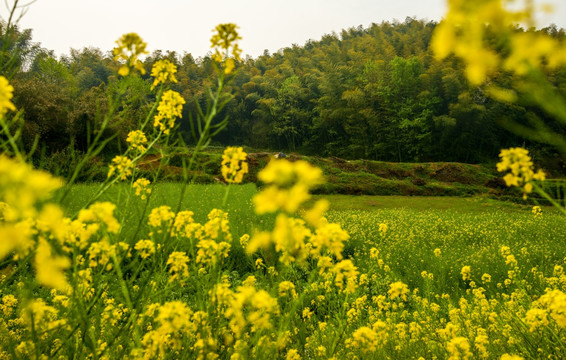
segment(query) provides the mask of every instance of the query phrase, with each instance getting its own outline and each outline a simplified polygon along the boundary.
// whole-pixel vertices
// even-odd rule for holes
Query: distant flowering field
[[[417,212],[410,209],[367,211],[330,211],[327,199],[312,200],[310,191],[325,180],[322,171],[305,161],[271,160],[257,176],[262,185],[259,190],[239,186],[248,171],[247,156],[242,147],[227,147],[219,165],[225,186],[214,196],[207,187],[199,187],[197,196],[218,206],[192,208],[186,205],[196,156],[227,123],[216,118],[229,96],[225,91],[240,57],[237,28],[234,24],[220,24],[211,39],[217,81],[193,128],[196,143],[192,157],[183,164],[184,180],[167,204],[152,201],[159,188],[159,167],[153,179],[139,177],[137,165],[148,153],[159,153],[172,144],[185,99],[169,87],[176,82],[176,66],[167,60],[157,61],[151,73],[156,100],[138,128],[127,135],[128,148],[109,162],[107,180],[78,191],[73,184],[81,168],[107,144],[100,138],[128,90],[126,77],[145,71],[139,59],[147,46],[137,34],[126,34],[118,40],[113,55],[121,64],[107,115],[95,133],[84,160],[67,182],[32,167],[19,145],[20,112],[11,102],[14,90],[7,79],[0,76],[0,123],[2,130],[0,164],[0,359],[503,359],[563,359],[566,355],[566,253],[564,209],[555,203],[557,209],[534,206],[531,211],[507,211],[492,209],[473,215],[450,210]],[[454,0],[434,43],[441,57],[453,52],[467,63],[470,82],[481,83],[496,67],[518,72],[566,61],[548,49],[553,39],[535,39],[534,53],[519,52],[525,38],[511,38],[514,50],[505,60],[483,46],[478,19],[514,19],[523,13],[511,13],[494,0],[474,4]],[[497,167],[507,185],[520,188],[526,197],[535,190],[545,197],[539,184],[547,175],[536,169],[526,149],[503,149]],[[513,91],[491,87],[494,97],[511,102]],[[64,207],[74,201],[78,208]]]

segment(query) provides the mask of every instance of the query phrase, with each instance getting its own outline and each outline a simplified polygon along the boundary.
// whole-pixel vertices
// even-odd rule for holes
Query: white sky
[[[148,44],[148,50],[175,50],[181,55],[186,52],[190,53],[196,58],[205,55],[208,51],[213,28],[220,23],[232,22],[240,26],[242,52],[256,58],[266,49],[272,53],[293,44],[302,45],[309,39],[318,40],[324,35],[360,25],[367,27],[373,22],[392,21],[396,19],[402,22],[408,16],[429,20],[440,20],[445,10],[445,0],[37,0],[27,10],[20,23],[21,28],[33,28],[33,41],[40,42],[43,47],[55,51],[56,55],[68,54],[71,48],[80,49],[91,46],[107,51],[113,48],[117,39],[124,33],[137,32]],[[547,0],[543,2],[554,4],[554,15],[542,17],[539,24],[543,26],[553,23],[566,28],[566,0]],[[0,14],[4,20],[9,12],[2,6]],[[6,0],[11,4],[13,0]]]

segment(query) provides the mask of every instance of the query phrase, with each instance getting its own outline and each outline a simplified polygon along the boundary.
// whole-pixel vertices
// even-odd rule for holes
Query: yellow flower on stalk
[[[454,360],[460,359],[463,360],[471,359],[473,355],[470,350],[470,346],[468,340],[464,337],[455,337],[449,341],[446,345],[446,349],[450,355],[449,359]]]
[[[108,238],[104,238],[100,241],[92,243],[88,250],[89,260],[89,267],[95,268],[99,266],[103,267],[108,271],[112,269],[113,265],[110,261],[117,256],[119,250],[126,251],[129,249],[129,245],[123,242],[111,245],[108,240]]]
[[[300,160],[293,162],[285,160],[272,160],[263,170],[258,173],[258,179],[268,186],[253,198],[256,213],[261,214],[283,210],[289,213],[293,213],[306,201],[310,198],[309,190],[315,186],[321,184],[323,181],[322,171],[305,161]]]
[[[239,240],[241,246],[245,249],[247,247],[250,237],[250,235],[249,234],[245,234],[241,236]]]
[[[17,110],[15,106],[11,101],[13,97],[13,93],[14,89],[12,85],[10,85],[8,81],[4,76],[0,76],[0,116],[5,115],[9,110],[13,111]]]
[[[400,281],[399,281],[392,283],[388,292],[389,295],[392,300],[399,298],[403,300],[403,301],[407,301],[407,294],[409,293],[409,289],[407,285]]]
[[[566,327],[566,295],[563,291],[557,290],[547,290],[545,294],[541,296],[538,302],[549,312],[551,317],[555,320],[559,327],[563,328]]]
[[[286,355],[285,360],[301,360],[301,357],[299,353],[296,349],[289,349],[289,350]]]
[[[330,253],[335,256],[337,260],[342,260],[342,252],[344,248],[344,244],[350,237],[348,233],[341,228],[340,224],[325,222],[318,227],[315,234],[309,239],[312,246],[311,254],[317,257],[321,256],[323,248],[325,249]]]
[[[116,41],[117,46],[113,50],[114,60],[118,61],[123,63],[118,72],[119,75],[126,76],[130,73],[131,69],[138,70],[142,75],[146,72],[142,62],[139,60],[139,56],[147,53],[146,48],[147,44],[135,33],[129,33],[123,35],[120,39]]]
[[[36,204],[49,198],[54,191],[62,186],[63,182],[59,179],[46,172],[36,170],[28,164],[17,161],[2,154],[0,156],[0,201],[4,202],[3,208],[10,209],[3,215],[9,215],[9,220],[14,221],[18,219],[31,218],[35,217],[37,214]]]
[[[226,258],[228,257],[231,246],[228,242],[222,241],[218,243],[214,240],[210,240],[202,239],[197,244],[198,251],[197,252],[196,262],[204,266],[215,266],[222,258]]]
[[[216,240],[223,239],[224,241],[231,242],[232,240],[232,236],[230,230],[228,217],[228,213],[218,209],[212,209],[208,215],[208,221],[204,225],[201,230],[203,231],[196,234],[197,237],[201,239],[209,239]]]
[[[162,96],[159,104],[157,108],[158,114],[154,118],[154,127],[159,128],[159,130],[164,132],[164,134],[168,135],[173,127],[174,127],[176,118],[182,118],[182,111],[185,101],[181,95],[177,92],[172,90],[167,90]]]
[[[60,331],[62,330],[62,326],[66,325],[66,321],[63,319],[57,319],[58,315],[58,311],[53,307],[46,304],[44,300],[40,299],[34,299],[27,304],[23,310],[21,317],[23,322],[30,331],[33,330],[43,334],[44,333],[49,331],[58,329]]]
[[[464,281],[469,280],[471,280],[471,267],[469,266],[463,266],[461,270],[462,278]]]
[[[503,178],[507,186],[513,186],[522,188],[524,198],[526,199],[528,193],[531,193],[533,188],[532,181],[536,180],[541,181],[545,180],[546,176],[544,172],[539,169],[535,174],[533,162],[526,149],[516,147],[518,148],[502,149],[500,155],[501,160],[497,165],[497,170],[500,172],[510,171]]]
[[[264,290],[258,290],[254,287],[250,286],[239,286],[233,296],[233,298],[224,314],[229,319],[229,327],[234,333],[236,337],[240,337],[248,324],[251,326],[251,332],[255,332],[263,330],[271,329],[272,325],[270,319],[271,314],[278,314],[279,311],[277,299],[272,297]]]
[[[532,215],[533,213],[534,217],[541,217],[542,215],[542,210],[540,206],[533,206],[532,211]]]
[[[69,287],[64,271],[71,266],[70,260],[67,257],[54,255],[51,247],[45,239],[41,238],[40,237],[38,246],[35,255],[35,266],[37,274],[37,279],[40,284],[49,287],[62,291],[67,291]]]
[[[195,231],[200,228],[200,224],[194,222],[193,215],[195,214],[191,211],[181,211],[176,214],[171,233],[172,236],[181,236],[189,238],[193,235]]]
[[[438,58],[442,59],[453,53],[464,61],[466,65],[466,74],[471,84],[478,85],[485,81],[487,77],[500,68],[514,72],[519,75],[524,75],[531,69],[543,67],[555,68],[566,63],[566,45],[558,39],[541,31],[518,31],[515,25],[522,24],[529,28],[535,28],[531,1],[524,1],[524,7],[518,6],[508,7],[508,0],[488,0],[482,1],[448,0],[448,11],[444,19],[436,28],[431,43],[431,47]],[[506,43],[509,47],[509,51],[502,52],[494,46],[489,45]],[[494,33],[500,37],[494,42],[492,37]]]
[[[532,332],[538,328],[542,326],[548,326],[549,324],[548,318],[548,314],[546,310],[537,308],[534,308],[527,311],[525,315],[525,322],[529,327],[529,331]]]
[[[157,232],[162,233],[163,227],[168,228],[171,224],[175,217],[175,213],[171,209],[169,206],[161,206],[151,210],[149,217],[148,224],[154,228],[158,228]]]
[[[294,299],[297,298],[297,293],[295,289],[295,286],[292,282],[288,281],[282,281],[278,286],[278,291],[279,297],[284,297],[289,296]]]
[[[133,187],[135,191],[136,196],[140,196],[141,200],[145,200],[152,190],[153,189],[149,188],[150,182],[148,179],[144,178],[140,178],[133,183]]]
[[[159,60],[152,66],[151,76],[155,79],[151,87],[152,91],[158,84],[169,81],[173,83],[177,83],[178,82],[175,76],[177,69],[176,65],[167,59]]]
[[[184,279],[189,277],[188,269],[188,265],[189,259],[185,252],[176,252],[171,253],[167,261],[167,265],[169,265],[169,272],[171,275],[169,281],[172,282],[178,279],[183,285]]]
[[[351,260],[343,260],[332,267],[331,271],[336,274],[335,281],[335,285],[346,293],[354,293],[358,286],[358,270]],[[344,289],[344,282],[346,283],[346,287]]]
[[[146,145],[148,141],[143,131],[140,130],[130,131],[129,133],[126,140],[130,145],[130,147],[134,150],[138,150],[139,152],[143,152],[146,150],[145,143]]]
[[[221,172],[226,182],[231,183],[241,183],[245,174],[248,173],[248,165],[246,161],[247,155],[244,151],[242,147],[232,147],[228,146],[224,151],[223,155],[222,155]]]
[[[378,335],[375,331],[368,327],[363,326],[353,332],[351,338],[346,341],[347,347],[354,349],[359,349],[363,354],[372,353],[376,351],[379,343]]]
[[[153,241],[149,240],[140,240],[135,244],[134,249],[138,251],[141,258],[145,260],[146,259],[155,253],[155,245]]]
[[[166,357],[168,351],[179,351],[182,345],[181,341],[184,334],[192,333],[195,329],[195,314],[186,304],[181,301],[171,301],[162,305],[156,304],[151,304],[146,311],[146,315],[153,317],[156,327],[144,334],[142,341],[143,349],[139,349],[139,353],[131,353],[133,358],[161,358]]]
[[[128,176],[132,175],[132,170],[133,164],[132,160],[125,156],[118,155],[112,159],[112,163],[109,168],[109,171],[107,177],[109,178],[116,174],[118,175],[120,180],[126,180]]]
[[[79,223],[93,223],[93,222],[105,224],[108,232],[112,233],[117,234],[120,228],[120,224],[113,215],[116,205],[110,202],[97,202],[91,205],[90,205],[88,209],[84,209],[80,210],[79,214],[77,219]]]
[[[225,24],[220,24],[214,29],[215,33],[211,39],[211,48],[215,51],[211,58],[218,63],[222,63],[225,59],[224,71],[225,75],[231,73],[235,66],[235,60],[240,62],[241,58],[240,56],[241,50],[236,42],[242,38],[238,34],[236,25],[232,23],[227,23]]]

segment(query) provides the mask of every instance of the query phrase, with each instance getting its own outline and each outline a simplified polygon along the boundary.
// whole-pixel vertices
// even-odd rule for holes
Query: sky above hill
[[[445,0],[36,0],[27,10],[20,22],[20,27],[33,29],[33,41],[40,42],[43,47],[55,51],[56,55],[68,54],[71,48],[78,49],[91,46],[107,51],[113,48],[117,39],[124,33],[137,32],[148,44],[148,50],[174,50],[180,54],[191,53],[195,58],[206,55],[209,49],[212,30],[217,24],[231,22],[237,24],[242,37],[241,46],[243,53],[256,57],[262,54],[266,49],[271,53],[296,44],[301,46],[310,39],[319,40],[324,35],[361,25],[366,28],[372,23],[379,23],[383,21],[404,21],[406,17],[428,20],[440,20],[446,10]],[[547,0],[543,2],[554,4],[555,14],[542,16],[538,25],[545,26],[551,23],[566,28],[566,0]],[[8,11],[4,6],[0,11],[2,18],[7,19]]]

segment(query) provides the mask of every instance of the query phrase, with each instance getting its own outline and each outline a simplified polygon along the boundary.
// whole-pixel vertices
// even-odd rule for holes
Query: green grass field
[[[484,273],[491,274],[495,282],[504,280],[507,275],[507,269],[499,254],[500,246],[508,246],[514,250],[525,269],[535,267],[550,273],[554,266],[563,262],[566,243],[566,229],[562,216],[551,207],[543,207],[543,216],[534,218],[530,206],[479,197],[438,197],[315,195],[313,201],[322,198],[328,199],[331,205],[327,216],[330,221],[340,223],[351,237],[345,248],[346,255],[354,258],[358,267],[366,265],[370,247],[379,248],[383,258],[397,276],[412,287],[423,287],[425,282],[421,275],[422,271],[433,272],[437,277],[437,290],[459,296],[466,288],[464,282],[455,281],[463,265],[471,266],[479,278]],[[221,208],[229,213],[232,236],[237,239],[244,234],[273,227],[274,216],[257,216],[253,210],[252,197],[258,191],[253,183],[231,187],[226,207],[221,207],[226,185],[189,185],[180,210],[193,210],[195,221],[202,223],[206,222],[206,216],[213,208]],[[147,237],[150,228],[146,225],[148,212],[157,206],[166,205],[176,211],[181,185],[177,183],[159,183],[154,188],[148,204],[132,195],[132,190],[124,184],[111,189],[98,201],[114,201],[125,205],[117,208],[116,218],[123,224],[121,236],[129,241]],[[65,207],[71,214],[79,210],[87,199],[96,191],[97,185],[74,185]],[[379,224],[386,224],[389,230],[383,234],[378,231]],[[441,258],[434,256],[434,251],[437,247],[442,253]],[[146,218],[138,230],[138,218]]]

